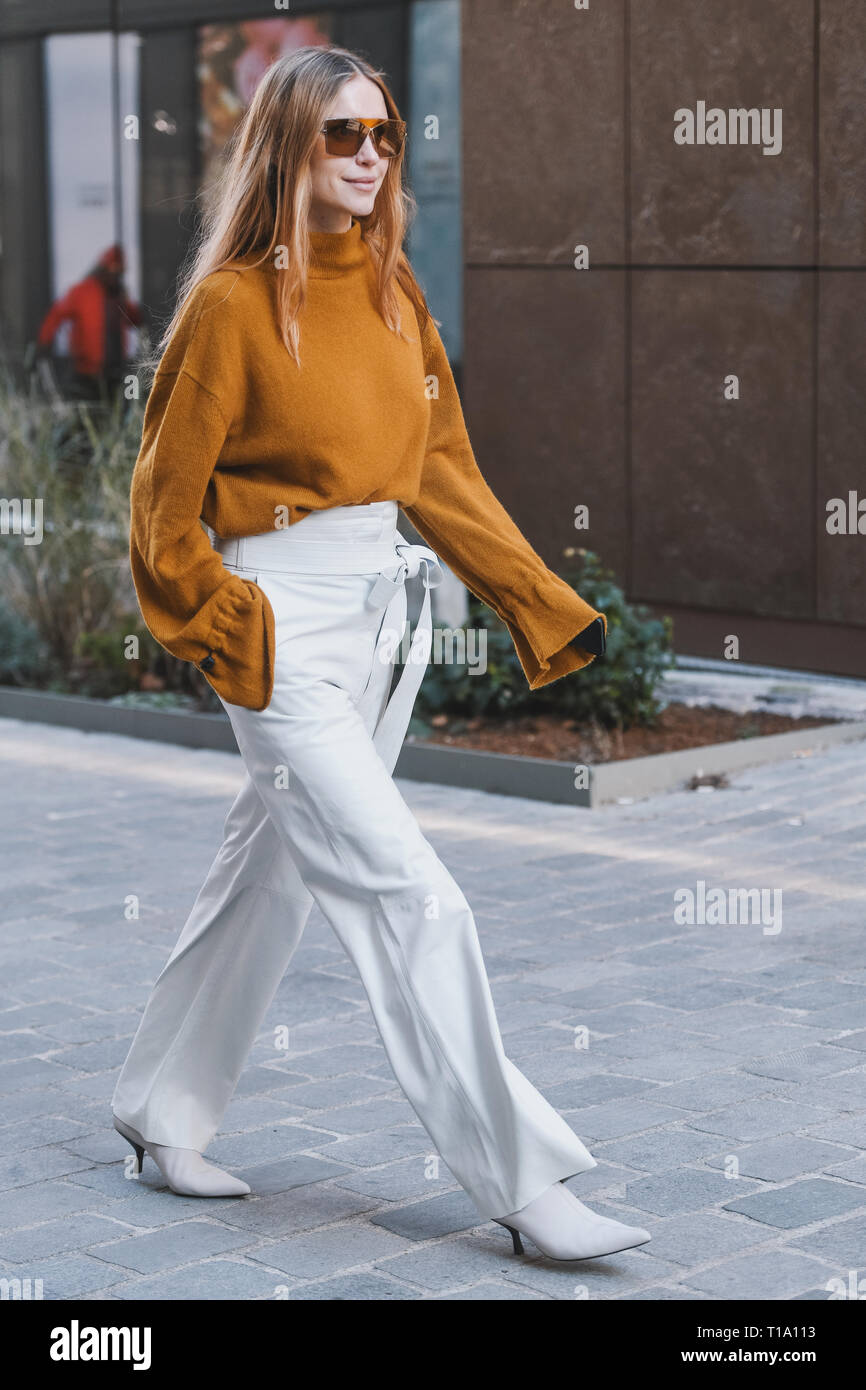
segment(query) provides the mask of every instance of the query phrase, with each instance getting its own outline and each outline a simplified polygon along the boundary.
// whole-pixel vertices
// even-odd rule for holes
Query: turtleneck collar
[[[350,228],[346,232],[336,233],[310,232],[310,256],[308,275],[319,278],[336,278],[364,265],[368,254],[362,235],[361,223],[353,218]]]

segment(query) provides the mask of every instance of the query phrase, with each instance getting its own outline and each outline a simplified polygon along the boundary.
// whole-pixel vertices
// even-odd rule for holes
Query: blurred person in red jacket
[[[130,326],[139,327],[143,321],[142,308],[127,297],[123,281],[125,259],[122,247],[116,244],[107,249],[90,272],[52,305],[40,327],[37,340],[37,356],[46,357],[61,324],[71,320],[70,349],[75,375],[73,393],[97,400],[105,389],[114,389],[121,381],[127,361],[127,333]]]

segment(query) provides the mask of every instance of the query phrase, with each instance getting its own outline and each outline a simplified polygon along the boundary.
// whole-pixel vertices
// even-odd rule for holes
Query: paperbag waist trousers
[[[315,511],[287,529],[236,541],[214,541],[228,569],[257,581],[274,607],[276,638],[273,698],[258,712],[224,702],[246,768],[242,786],[224,822],[224,841],[152,992],[115,1088],[113,1111],[151,1142],[203,1151],[214,1135],[315,901],[360,974],[392,1070],[445,1165],[488,1218],[515,1212],[556,1181],[597,1165],[577,1135],[504,1053],[473,914],[465,896],[424,835],[391,776],[430,649],[430,588],[442,574],[432,550],[406,542],[397,529],[397,503],[385,502]],[[389,699],[396,650],[407,619],[405,580],[418,574],[424,582],[424,600],[411,645],[412,655]]]

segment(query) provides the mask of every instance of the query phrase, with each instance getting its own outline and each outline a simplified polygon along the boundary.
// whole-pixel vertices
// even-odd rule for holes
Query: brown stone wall
[[[739,633],[742,660],[866,675],[866,535],[829,536],[825,524],[827,499],[855,490],[866,500],[866,3],[852,0],[592,0],[586,10],[548,0],[463,0],[463,88],[466,329],[463,384],[468,421],[479,464],[532,541],[554,568],[567,544],[587,544],[615,569],[630,596],[675,614],[679,650],[720,657],[723,636]],[[675,111],[709,107],[782,110],[782,153],[765,156],[760,144],[676,144]],[[574,530],[574,508],[589,506],[589,532]],[[590,270],[574,269],[574,247],[588,246]],[[739,378],[739,400],[724,399],[725,378]]]

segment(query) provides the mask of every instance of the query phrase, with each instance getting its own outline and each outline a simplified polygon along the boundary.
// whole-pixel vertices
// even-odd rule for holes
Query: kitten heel
[[[511,1235],[513,1244],[513,1253],[516,1255],[524,1255],[524,1250],[520,1234],[516,1229],[504,1223],[502,1223]]]
[[[141,1175],[145,1150],[139,1136],[121,1121],[114,1116],[114,1128],[125,1138],[130,1142],[135,1153],[136,1165],[133,1171],[137,1175]]]

